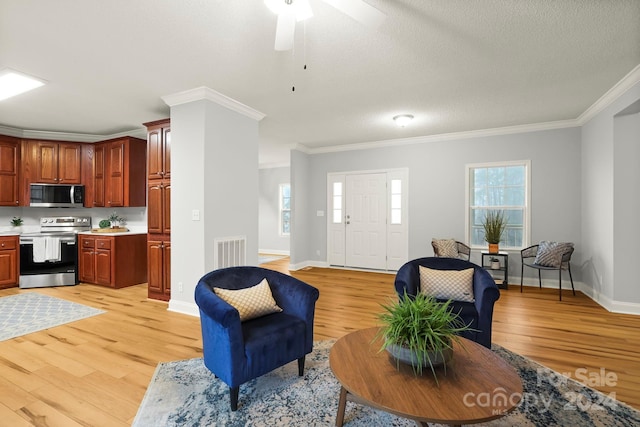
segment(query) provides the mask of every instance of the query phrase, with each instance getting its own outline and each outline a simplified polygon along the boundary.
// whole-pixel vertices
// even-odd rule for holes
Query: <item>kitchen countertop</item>
[[[111,236],[132,235],[147,234],[147,231],[133,229],[128,231],[112,232],[98,232],[84,231],[77,233],[82,235],[103,236]]]

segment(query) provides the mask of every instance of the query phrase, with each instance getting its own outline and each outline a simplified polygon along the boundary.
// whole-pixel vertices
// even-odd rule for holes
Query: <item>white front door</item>
[[[371,173],[369,174],[346,175],[345,207],[345,265],[349,267],[376,269],[386,269],[387,235],[387,173]]]

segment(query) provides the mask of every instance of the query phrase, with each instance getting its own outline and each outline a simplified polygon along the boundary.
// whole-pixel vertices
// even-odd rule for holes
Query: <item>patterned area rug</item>
[[[0,341],[2,341],[30,333],[50,328],[99,314],[105,311],[91,307],[45,295],[31,292],[0,298]]]
[[[133,427],[170,426],[333,426],[335,422],[340,385],[331,372],[328,360],[329,351],[334,341],[323,341],[315,343],[313,354],[307,356],[304,377],[298,377],[296,361],[240,387],[239,407],[236,412],[230,411],[228,387],[207,370],[201,358],[159,364],[134,421]],[[518,370],[523,381],[524,392],[520,406],[504,418],[480,425],[487,426],[629,426],[640,425],[640,412],[582,384],[554,372],[528,359],[497,346],[493,350]],[[348,402],[345,415],[345,427],[404,426],[415,426],[415,422],[364,406]]]

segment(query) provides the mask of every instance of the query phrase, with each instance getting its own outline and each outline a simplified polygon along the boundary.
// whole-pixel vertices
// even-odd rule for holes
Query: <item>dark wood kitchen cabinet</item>
[[[19,238],[16,234],[15,236],[0,236],[0,289],[16,286],[19,282]]]
[[[148,218],[147,223],[149,234],[170,234],[171,218],[170,212],[171,198],[171,183],[165,180],[155,180],[149,182],[148,191]]]
[[[148,161],[148,176],[149,180],[160,179],[170,179],[171,173],[171,140],[170,119],[164,119],[159,121],[151,122],[143,124],[147,127]]]
[[[94,147],[93,160],[93,207],[133,207],[146,206],[146,159],[147,145],[145,140],[131,137],[124,137],[96,143]]]
[[[50,141],[30,141],[33,146],[32,152],[35,154],[35,168],[32,177],[32,182],[42,183],[63,184],[81,184],[82,143],[69,143]]]
[[[170,300],[171,293],[171,244],[170,240],[148,240],[148,298],[166,301]]]
[[[0,206],[19,206],[19,181],[20,149],[20,140],[7,136],[0,135]]]
[[[115,236],[89,235],[79,235],[79,280],[82,282],[118,288],[135,285],[147,281],[147,270],[146,265],[147,257],[146,234],[124,234]]]
[[[170,254],[171,242],[171,179],[171,142],[170,119],[165,119],[158,121],[146,123],[147,129],[147,144],[148,148],[147,163],[147,178],[148,204],[147,208],[148,242],[148,298],[169,301],[171,294],[171,258]]]

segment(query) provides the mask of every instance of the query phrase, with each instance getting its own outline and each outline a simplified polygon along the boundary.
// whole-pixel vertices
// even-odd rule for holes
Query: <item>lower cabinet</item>
[[[16,234],[15,236],[0,236],[0,289],[18,285],[19,281],[19,238]]]
[[[79,237],[79,280],[83,282],[118,288],[139,284],[147,281],[147,255],[146,234],[131,234],[112,236],[81,235]]]
[[[149,240],[147,245],[148,251],[148,297],[152,299],[156,299],[164,301],[169,301],[171,294],[171,244],[170,240]]]

